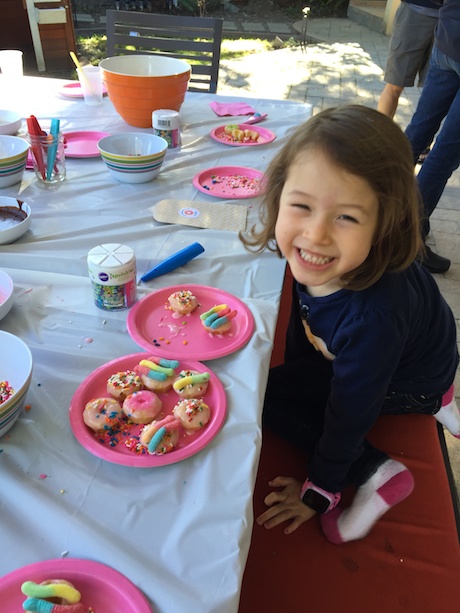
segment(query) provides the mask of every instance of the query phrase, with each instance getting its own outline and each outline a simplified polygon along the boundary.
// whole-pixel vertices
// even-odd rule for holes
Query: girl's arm
[[[300,497],[302,482],[290,477],[279,476],[268,483],[270,486],[276,488],[282,488],[272,492],[264,500],[268,510],[261,514],[256,520],[258,524],[270,529],[284,522],[289,522],[284,531],[285,534],[290,534],[316,514],[315,511],[303,503]]]

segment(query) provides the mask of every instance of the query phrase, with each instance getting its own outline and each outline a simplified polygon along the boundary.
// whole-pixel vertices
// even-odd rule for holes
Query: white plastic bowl
[[[29,228],[31,224],[31,210],[28,204],[11,197],[0,197],[0,245],[12,243],[25,233]]]
[[[0,346],[2,350],[0,353],[0,377],[2,381],[7,381],[15,391],[12,397],[8,400],[0,405],[0,437],[6,434],[14,424],[18,418],[24,406],[27,393],[32,379],[33,359],[30,351],[26,344],[18,337],[5,331],[0,331]]]
[[[0,135],[15,135],[21,127],[22,123],[22,117],[17,112],[8,110],[4,110],[0,109]]]
[[[13,294],[14,288],[14,284],[10,276],[4,271],[0,270],[0,320],[6,316],[10,310],[13,304],[14,300]],[[3,380],[1,372],[0,373],[0,380]]]
[[[128,183],[143,183],[153,180],[159,173],[165,157],[167,148],[167,141],[161,137],[148,133],[122,133],[105,137],[98,142],[98,148],[101,156],[112,176],[118,181]]]

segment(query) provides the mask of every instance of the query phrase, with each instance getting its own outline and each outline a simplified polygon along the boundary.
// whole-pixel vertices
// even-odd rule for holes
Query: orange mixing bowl
[[[153,55],[127,55],[107,58],[99,62],[108,95],[116,110],[128,125],[143,128],[152,127],[152,111],[160,109],[170,109],[179,111],[184,100],[191,72],[191,67],[187,62],[178,59]]]

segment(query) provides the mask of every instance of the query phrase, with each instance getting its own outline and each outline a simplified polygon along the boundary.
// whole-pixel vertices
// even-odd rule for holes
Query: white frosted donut
[[[110,376],[107,382],[107,393],[114,397],[122,402],[128,395],[142,389],[143,385],[141,379],[135,372],[129,370],[122,372],[118,372]]]
[[[87,403],[83,412],[83,419],[85,424],[94,431],[108,430],[118,423],[122,416],[123,412],[120,403],[113,398],[96,398]]]
[[[231,310],[225,303],[220,305],[217,305],[208,311],[200,315],[200,319],[205,330],[211,334],[216,335],[224,334],[230,331],[232,324],[232,320],[237,314],[237,310]]]
[[[204,396],[208,388],[210,376],[208,372],[202,373],[195,370],[182,370],[176,378],[173,384],[173,388],[180,398],[186,399],[187,398],[200,398]]]
[[[139,424],[147,424],[153,421],[159,414],[162,407],[162,403],[158,396],[154,392],[147,390],[141,390],[129,395],[124,401],[122,406],[124,414],[131,422]]]
[[[171,415],[169,415],[162,420],[153,422],[143,427],[140,433],[139,439],[141,444],[148,448],[149,453],[157,455],[162,455],[172,451],[177,444],[179,439],[179,422]],[[153,439],[158,432],[159,435],[158,440]],[[160,432],[163,428],[164,430]]]
[[[171,364],[176,366],[180,363],[176,361],[168,361],[152,357],[141,360],[139,364],[134,367],[134,371],[140,378],[143,384],[148,389],[160,393],[166,392],[171,388],[176,376],[173,366]],[[162,366],[161,362],[165,362],[171,366]]]
[[[183,428],[188,431],[195,431],[200,429],[206,425],[210,418],[210,407],[201,399],[185,399],[178,403],[173,410],[173,414],[179,421]]]
[[[169,296],[168,301],[171,308],[174,312],[180,315],[187,315],[194,311],[199,304],[197,299],[191,291],[187,290],[181,290],[173,293]]]

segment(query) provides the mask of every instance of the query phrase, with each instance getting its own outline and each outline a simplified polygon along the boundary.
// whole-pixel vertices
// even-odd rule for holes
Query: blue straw
[[[58,144],[58,136],[60,128],[60,119],[52,119],[51,122],[50,133],[53,137],[53,144],[49,147],[48,151],[47,166],[47,172],[46,177],[48,181],[51,179],[51,176],[55,162],[57,152]]]

